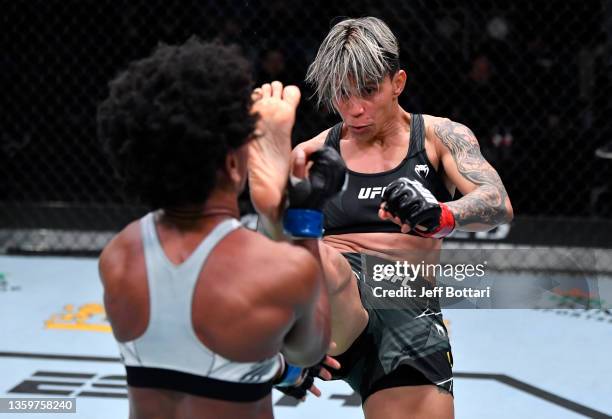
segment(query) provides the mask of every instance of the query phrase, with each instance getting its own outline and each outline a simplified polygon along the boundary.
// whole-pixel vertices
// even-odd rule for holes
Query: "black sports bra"
[[[378,216],[378,211],[384,189],[389,183],[401,176],[420,181],[441,202],[452,201],[452,197],[446,188],[440,176],[429,161],[425,151],[425,128],[423,116],[419,114],[412,114],[409,144],[407,155],[398,166],[388,171],[372,174],[355,172],[348,169],[348,184],[346,190],[328,202],[323,209],[325,220],[325,235],[352,233],[379,232],[400,232],[400,227],[389,221],[381,220]],[[340,139],[342,127],[342,123],[338,123],[328,133],[325,144],[334,148],[340,153]]]

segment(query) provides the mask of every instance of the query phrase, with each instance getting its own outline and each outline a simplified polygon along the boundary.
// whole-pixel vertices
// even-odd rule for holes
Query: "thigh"
[[[420,385],[418,386],[408,386],[388,388],[378,391],[368,397],[363,406],[364,413],[366,419],[454,419],[454,403],[453,396],[448,392],[435,385]]]
[[[354,271],[349,261],[343,254],[327,245],[321,244],[320,248],[323,267],[329,293],[329,299],[331,311],[332,341],[337,345],[329,354],[336,355],[346,352],[352,344],[364,330],[368,322],[368,314],[362,305],[356,276],[360,273]]]

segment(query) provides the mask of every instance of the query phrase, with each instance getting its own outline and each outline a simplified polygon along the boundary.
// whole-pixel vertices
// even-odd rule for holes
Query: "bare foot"
[[[255,130],[256,139],[250,142],[248,169],[251,200],[258,213],[272,222],[278,222],[290,168],[291,144],[291,133],[295,120],[295,114],[300,98],[300,90],[295,86],[283,87],[282,83],[276,81],[270,84],[265,84],[254,90],[252,113],[258,113],[260,117]]]

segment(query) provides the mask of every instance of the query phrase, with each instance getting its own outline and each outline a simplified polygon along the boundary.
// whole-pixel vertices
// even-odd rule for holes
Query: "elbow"
[[[330,341],[328,340],[325,345],[322,346],[319,351],[313,352],[311,356],[305,357],[303,361],[304,361],[302,365],[306,367],[311,367],[321,363],[326,356],[330,345]]]
[[[323,339],[317,347],[307,351],[301,350],[293,350],[287,347],[283,348],[282,352],[286,360],[291,364],[305,369],[320,363],[326,355],[330,344],[329,335],[327,335],[327,339]]]
[[[310,367],[320,363],[324,358],[328,352],[331,341],[331,322],[329,318],[325,318],[320,324],[320,329],[319,339],[314,340],[318,343],[313,346],[312,350],[302,354],[300,362],[301,366]]]
[[[331,341],[331,328],[329,322],[322,324],[317,335],[311,337],[310,342],[306,345],[309,347],[291,348],[286,346],[282,351],[289,363],[304,368],[308,368],[318,364],[322,361],[328,352]]]

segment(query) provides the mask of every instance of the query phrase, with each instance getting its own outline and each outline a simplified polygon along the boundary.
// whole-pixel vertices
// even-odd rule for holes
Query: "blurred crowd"
[[[8,42],[2,53],[2,63],[9,80],[3,100],[10,104],[2,116],[0,165],[13,183],[0,185],[0,191],[9,200],[120,201],[96,148],[94,116],[96,103],[105,95],[105,83],[129,60],[146,54],[158,42],[179,43],[192,34],[239,46],[254,64],[254,80],[259,83],[276,79],[299,85],[304,90],[293,141],[304,141],[338,120],[336,115],[315,107],[311,90],[303,82],[305,72],[328,28],[344,16],[374,15],[385,20],[400,39],[402,67],[408,72],[408,84],[401,101],[406,110],[452,118],[469,126],[477,135],[484,153],[504,178],[518,215],[611,215],[610,171],[609,159],[611,135],[609,90],[612,13],[608,0],[583,2],[561,1],[521,3],[434,1],[388,2],[353,1],[346,9],[321,0],[289,2],[278,0],[260,1],[196,2],[133,1],[127,3],[53,0],[34,6],[7,2],[8,28],[4,35]]]

